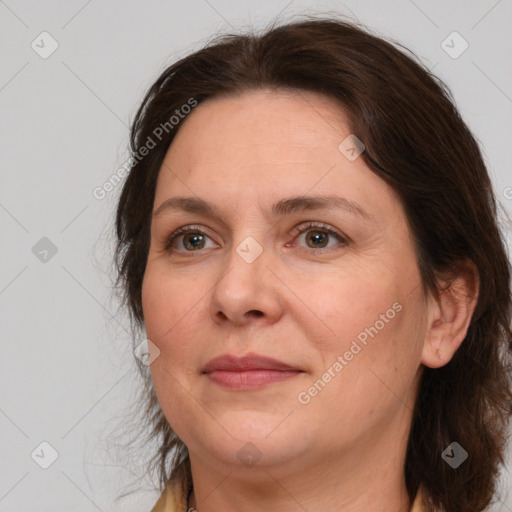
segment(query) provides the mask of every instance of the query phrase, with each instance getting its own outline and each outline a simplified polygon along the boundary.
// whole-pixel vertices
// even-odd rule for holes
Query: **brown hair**
[[[438,369],[424,368],[412,422],[404,471],[411,500],[422,485],[429,506],[448,511],[482,511],[494,497],[505,445],[512,400],[509,363],[512,350],[510,322],[511,314],[510,266],[497,222],[497,206],[479,146],[457,110],[447,86],[425,68],[411,52],[395,42],[389,42],[354,23],[330,19],[315,18],[272,27],[261,34],[225,35],[167,68],[148,91],[133,121],[130,142],[134,156],[151,139],[155,141],[155,129],[168,121],[170,116],[193,98],[198,104],[209,98],[261,88],[302,90],[322,93],[338,101],[350,118],[351,130],[367,147],[362,155],[367,165],[399,194],[413,235],[424,288],[437,296],[440,292],[438,278],[457,271],[457,263],[469,259],[477,266],[480,282],[478,302],[465,340],[448,365]],[[150,242],[150,225],[157,177],[167,150],[180,124],[163,132],[155,146],[139,161],[134,161],[118,203],[116,225],[117,234],[116,261],[119,283],[134,326],[143,327],[141,288]],[[147,368],[138,364],[146,382],[144,410],[153,438],[159,441],[159,450],[150,463],[158,470],[161,488],[172,478],[190,471],[186,447],[171,429],[158,404]],[[455,440],[470,454],[459,468],[453,470],[440,455]]]

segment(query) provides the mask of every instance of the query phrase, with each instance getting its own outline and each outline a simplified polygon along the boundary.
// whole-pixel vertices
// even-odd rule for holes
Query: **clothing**
[[[192,487],[190,482],[183,480],[174,484],[169,484],[168,486],[163,492],[151,512],[188,512],[187,505],[188,496]],[[410,512],[426,512],[426,509],[423,503],[421,487],[417,494]]]

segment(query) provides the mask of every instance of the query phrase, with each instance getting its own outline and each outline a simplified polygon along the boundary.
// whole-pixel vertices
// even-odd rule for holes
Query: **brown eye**
[[[204,235],[199,233],[188,233],[183,236],[183,240],[182,245],[188,250],[192,250],[203,249],[205,241],[204,239]]]
[[[328,239],[330,235],[326,232],[321,231],[317,230],[312,230],[307,232],[306,238],[306,242],[313,245],[309,245],[314,248],[321,247],[319,248],[324,248],[328,242]]]
[[[332,229],[325,225],[320,223],[313,222],[305,225],[297,229],[296,238],[299,239],[304,235],[304,239],[307,249],[326,249],[335,248],[337,245],[342,247],[348,245],[348,239]],[[337,244],[331,242],[337,242]]]
[[[193,226],[185,226],[174,231],[167,240],[165,247],[166,251],[171,252],[195,252],[206,248],[207,241],[212,239],[209,236]]]

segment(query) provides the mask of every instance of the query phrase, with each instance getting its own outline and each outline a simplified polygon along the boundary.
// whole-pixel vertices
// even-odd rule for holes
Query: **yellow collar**
[[[182,479],[181,481],[170,483],[161,495],[151,512],[187,512],[187,502],[191,487],[191,483],[188,482],[188,479]],[[427,510],[424,503],[422,487],[420,487],[410,512],[426,512]]]

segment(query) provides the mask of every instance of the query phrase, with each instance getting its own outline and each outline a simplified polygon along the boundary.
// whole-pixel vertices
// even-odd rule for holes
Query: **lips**
[[[242,357],[227,355],[220,356],[211,360],[203,369],[203,373],[210,373],[216,371],[238,371],[263,370],[285,371],[292,370],[299,371],[298,369],[277,360],[263,356],[249,354]]]
[[[249,354],[241,357],[230,355],[225,355],[217,357],[208,362],[203,369],[203,373],[212,381],[224,387],[241,390],[246,389],[256,389],[274,383],[281,382],[302,373],[300,369],[283,362],[264,356]]]

